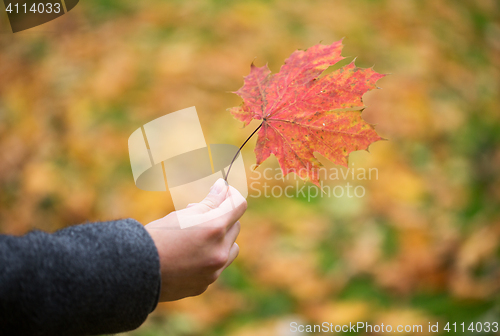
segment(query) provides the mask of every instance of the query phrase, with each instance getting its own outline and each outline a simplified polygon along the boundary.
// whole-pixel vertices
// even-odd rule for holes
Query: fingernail
[[[219,178],[211,188],[209,194],[218,194],[223,191],[226,185],[225,181],[221,178]]]

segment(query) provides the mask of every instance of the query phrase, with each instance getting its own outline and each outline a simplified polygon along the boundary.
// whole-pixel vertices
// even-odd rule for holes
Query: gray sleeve
[[[161,281],[159,259],[153,240],[141,224],[133,219],[126,219],[115,221],[86,224],[70,227],[51,234],[35,230],[21,237],[0,235],[0,335],[90,335],[116,333],[134,329],[142,324],[150,312],[154,310],[158,302]]]

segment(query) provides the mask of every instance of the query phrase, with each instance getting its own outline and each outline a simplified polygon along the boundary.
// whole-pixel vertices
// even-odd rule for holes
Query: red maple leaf
[[[274,153],[285,176],[293,172],[319,186],[319,171],[321,164],[314,156],[313,152],[318,152],[336,164],[347,166],[349,153],[353,151],[367,149],[370,144],[381,139],[372,126],[360,118],[364,108],[362,97],[364,93],[375,88],[376,81],[385,76],[377,73],[370,68],[357,68],[353,62],[335,71],[320,78],[321,72],[345,58],[341,56],[342,40],[329,45],[318,44],[304,51],[300,50],[293,52],[277,74],[272,74],[267,66],[257,67],[252,64],[250,74],[244,78],[244,86],[235,92],[243,99],[243,105],[229,109],[234,117],[248,125],[252,119],[262,120],[255,150],[257,166]]]

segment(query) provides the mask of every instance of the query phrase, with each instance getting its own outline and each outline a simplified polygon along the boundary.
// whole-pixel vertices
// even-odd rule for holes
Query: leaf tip
[[[254,57],[254,58],[251,63],[250,68],[251,66],[251,71],[252,69],[258,67],[255,65],[255,61],[257,57]]]

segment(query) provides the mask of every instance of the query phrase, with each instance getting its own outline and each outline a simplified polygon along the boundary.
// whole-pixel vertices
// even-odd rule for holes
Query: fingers
[[[188,205],[187,208],[190,208],[195,213],[199,214],[208,212],[219,207],[223,201],[227,198],[228,184],[222,179],[218,179],[215,183],[211,188],[208,195],[199,203],[193,203]]]
[[[238,235],[239,235],[241,227],[241,225],[239,221],[236,222],[236,223],[229,228],[227,232],[225,238],[226,243],[227,241],[227,246],[231,246],[236,240]]]
[[[239,245],[235,241],[240,231],[240,223],[238,220],[228,231],[225,237],[224,241],[224,245],[230,246],[229,252],[227,256],[227,259],[223,267],[216,271],[215,278],[218,278],[224,269],[226,268],[235,260],[239,253]]]
[[[231,263],[235,260],[239,253],[239,246],[237,243],[233,243],[233,244],[230,250],[229,254],[229,258],[224,268],[228,267]]]
[[[218,208],[213,211],[215,216],[221,217],[224,216],[224,220],[227,230],[243,215],[247,208],[247,203],[245,198],[233,187],[229,186],[227,194],[227,198],[222,202]]]
[[[175,212],[179,222],[183,221],[190,226],[202,225],[206,227],[210,227],[217,228],[220,232],[225,234],[230,227],[243,215],[247,207],[247,203],[244,197],[233,187],[227,187],[224,180],[220,179],[214,186],[218,183],[222,183],[223,189],[219,194],[209,194],[202,202],[185,209],[181,210]]]
[[[216,271],[215,276],[216,280],[218,278],[223,271],[225,269],[235,260],[239,253],[239,246],[237,243],[233,243],[229,252],[229,256],[227,261],[225,265],[223,267]]]

